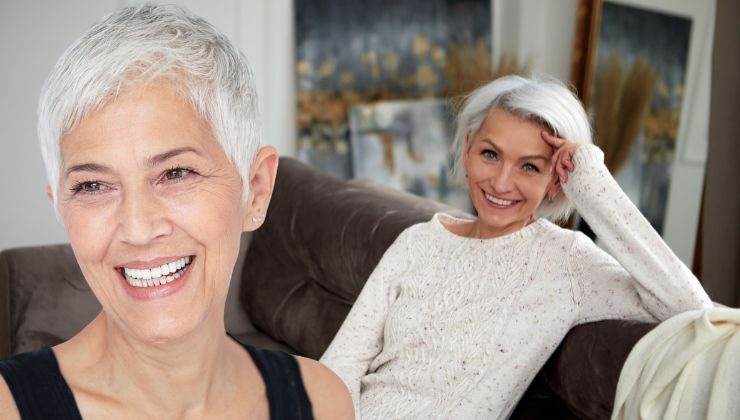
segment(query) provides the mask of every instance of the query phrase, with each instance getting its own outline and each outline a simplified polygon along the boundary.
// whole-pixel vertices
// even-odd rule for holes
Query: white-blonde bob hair
[[[475,90],[466,96],[456,119],[456,129],[453,146],[455,155],[452,176],[456,183],[466,187],[464,161],[467,135],[473,136],[477,133],[486,117],[495,109],[502,109],[524,120],[534,122],[558,137],[582,144],[592,143],[592,130],[583,106],[576,96],[557,79],[547,76],[528,78],[513,75],[499,78]],[[572,211],[572,206],[563,193],[556,196],[552,201],[544,200],[537,210],[538,214],[553,221],[566,220]]]
[[[53,193],[55,209],[58,215],[60,172],[63,165],[60,144],[63,136],[87,115],[101,108],[126,89],[155,81],[164,81],[204,118],[227,155],[236,166],[242,178],[244,198],[248,197],[248,180],[250,168],[261,142],[256,92],[250,67],[245,58],[228,39],[207,22],[176,5],[146,5],[124,8],[105,17],[74,42],[61,56],[42,88],[38,112],[38,133],[49,184]]]

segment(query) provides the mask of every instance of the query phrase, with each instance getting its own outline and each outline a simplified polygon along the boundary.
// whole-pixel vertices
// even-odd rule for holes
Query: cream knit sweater
[[[443,226],[466,221],[437,213],[431,221],[410,227],[401,234],[383,256],[321,361],[338,374],[349,387],[359,416],[366,419],[503,418],[509,415],[528,385],[571,327],[581,323],[609,318],[649,320],[663,320],[679,312],[711,306],[710,300],[688,268],[676,257],[617,185],[603,164],[603,154],[596,146],[580,146],[573,157],[575,167],[563,191],[611,251],[613,258],[580,233],[560,228],[543,218],[510,235],[484,240],[456,236]]]

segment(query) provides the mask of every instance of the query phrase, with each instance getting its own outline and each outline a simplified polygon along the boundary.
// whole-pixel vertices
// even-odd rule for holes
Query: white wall
[[[569,80],[571,53],[575,31],[577,0],[492,0],[493,40],[494,59],[496,62],[501,54],[507,52],[517,52],[520,63],[530,62],[532,73],[547,73],[565,81]]]
[[[45,192],[46,179],[36,136],[36,106],[41,84],[57,58],[74,39],[102,15],[115,7],[115,0],[76,0],[73,8],[67,3],[54,0],[40,0],[31,2],[20,0],[3,0],[0,4],[0,101],[0,235],[0,249],[17,246],[67,241],[61,226],[57,223]]]

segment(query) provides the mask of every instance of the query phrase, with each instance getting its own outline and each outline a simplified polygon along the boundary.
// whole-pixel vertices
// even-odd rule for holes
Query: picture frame
[[[687,38],[682,85],[677,88],[680,95],[672,112],[678,115],[671,128],[674,137],[670,151],[672,160],[667,169],[669,179],[662,187],[665,197],[661,198],[662,220],[657,229],[671,248],[687,266],[692,267],[699,222],[707,150],[709,110],[710,62],[713,41],[715,0],[697,2],[689,0],[579,0],[571,61],[571,84],[593,119],[594,115],[594,83],[600,76],[599,58],[600,50],[600,30],[604,28],[605,10],[607,19],[613,18],[615,9],[623,9],[668,20],[690,22]],[[615,177],[644,214],[639,198],[629,194],[629,185],[624,185],[624,174],[617,173]],[[641,31],[621,31],[628,38]],[[632,185],[642,184],[646,181],[632,179]],[[600,134],[595,127],[595,137],[598,141]],[[655,41],[649,38],[645,43]]]

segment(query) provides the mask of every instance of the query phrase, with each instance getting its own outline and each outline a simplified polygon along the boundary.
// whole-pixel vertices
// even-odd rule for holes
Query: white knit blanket
[[[622,370],[617,389],[612,419],[740,419],[740,308],[713,308],[684,312],[665,321],[640,340],[631,352]]]

